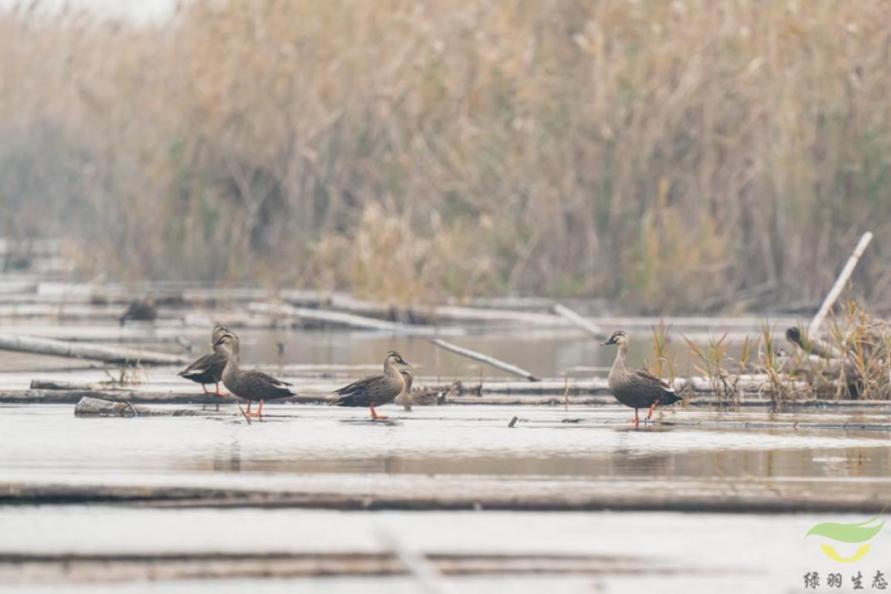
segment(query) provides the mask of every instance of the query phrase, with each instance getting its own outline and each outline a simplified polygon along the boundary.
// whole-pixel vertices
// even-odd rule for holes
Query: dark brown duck
[[[128,304],[128,307],[119,319],[120,326],[124,326],[127,320],[144,321],[154,321],[158,315],[158,310],[153,298],[147,296],[147,298],[133,301]]]
[[[628,369],[625,364],[628,342],[627,334],[622,331],[617,331],[602,345],[618,345],[617,355],[608,376],[608,383],[610,390],[619,402],[634,409],[633,423],[638,427],[639,423],[638,408],[649,408],[647,419],[651,418],[655,408],[659,405],[669,405],[681,400],[672,387],[662,380],[643,369]]]
[[[219,384],[222,378],[222,374],[227,362],[227,355],[221,344],[217,345],[217,341],[224,333],[232,333],[224,326],[218,324],[213,327],[211,344],[214,351],[199,358],[178,374],[182,377],[201,384],[205,394],[207,393],[206,384],[215,384],[215,394],[220,397]]]
[[[336,391],[337,397],[333,404],[338,406],[357,407],[368,407],[373,420],[387,418],[376,414],[375,407],[392,402],[401,394],[405,386],[405,379],[397,365],[409,365],[396,351],[389,351],[384,360],[384,373],[380,375],[369,377],[350,384]]]
[[[296,395],[288,388],[290,384],[265,373],[255,370],[240,370],[239,365],[239,342],[237,336],[230,332],[224,332],[214,344],[222,347],[227,356],[227,362],[222,373],[222,380],[227,389],[235,396],[248,401],[247,411],[241,411],[247,417],[253,416],[262,417],[262,410],[265,400],[274,400]],[[252,414],[250,408],[252,402],[259,402],[258,410]]]

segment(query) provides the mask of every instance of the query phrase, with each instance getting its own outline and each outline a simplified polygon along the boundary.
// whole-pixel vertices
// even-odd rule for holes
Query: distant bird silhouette
[[[146,321],[153,321],[157,318],[158,312],[154,299],[150,297],[145,297],[147,298],[131,301],[127,308],[119,319],[120,326],[124,326],[127,320]]]
[[[372,420],[385,419],[386,417],[378,415],[374,408],[391,402],[405,389],[405,379],[397,365],[409,365],[396,351],[389,351],[384,360],[384,374],[365,378],[350,384],[336,391],[337,397],[333,404],[338,406],[353,407],[368,407],[370,411]]]
[[[617,355],[608,376],[608,383],[610,390],[619,402],[634,409],[634,417],[632,421],[635,425],[639,426],[638,408],[649,408],[647,419],[651,418],[655,408],[659,405],[669,405],[681,400],[672,387],[662,380],[643,369],[627,369],[625,362],[628,343],[628,339],[625,331],[617,331],[602,345],[618,345]]]

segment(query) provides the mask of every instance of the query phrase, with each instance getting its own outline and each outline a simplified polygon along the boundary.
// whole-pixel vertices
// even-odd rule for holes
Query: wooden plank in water
[[[18,335],[0,334],[0,350],[5,350],[62,357],[102,361],[107,363],[122,364],[161,365],[178,365],[186,363],[190,360],[180,355],[150,351],[96,346],[50,339]]]
[[[315,321],[338,326],[374,330],[401,335],[416,335],[427,336],[445,333],[456,333],[455,328],[448,331],[429,326],[388,321],[356,314],[329,310],[296,307],[285,304],[251,303],[248,307],[249,311],[253,313]]]
[[[386,552],[270,552],[257,553],[233,553],[211,552],[188,553],[50,554],[0,553],[0,582],[16,584],[93,583],[197,579],[281,578],[400,576],[408,573],[404,560],[394,553]],[[703,569],[669,563],[666,559],[619,555],[516,553],[419,553],[418,554],[435,572],[451,576],[500,575],[582,575],[586,576],[625,575],[639,576],[725,574],[734,572],[726,569]]]
[[[573,481],[558,488],[538,481],[511,481],[508,488],[503,480],[475,480],[472,485],[465,482],[432,481],[418,483],[417,488],[406,489],[404,485],[379,486],[372,493],[367,486],[338,485],[336,480],[326,477],[320,482],[308,480],[301,487],[263,490],[228,487],[203,487],[185,484],[160,486],[48,483],[0,481],[0,505],[25,504],[31,505],[115,503],[167,508],[302,508],[349,510],[481,510],[546,511],[600,511],[604,510],[745,513],[877,513],[891,502],[886,483],[869,483],[856,493],[821,481],[756,479],[744,483],[697,479],[676,481],[621,479]]]

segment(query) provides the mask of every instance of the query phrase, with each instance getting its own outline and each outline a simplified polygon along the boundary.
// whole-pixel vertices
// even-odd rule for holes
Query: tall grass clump
[[[110,270],[118,276],[277,283],[351,288],[360,293],[415,301],[453,295],[520,293],[617,297],[651,311],[688,311],[762,285],[773,299],[818,299],[862,229],[891,233],[891,38],[888,2],[701,0],[618,2],[577,0],[429,1],[191,0],[165,20],[141,24],[105,22],[78,13],[50,14],[24,7],[0,14],[0,234],[63,236],[77,246],[82,269]],[[880,244],[857,269],[865,300],[891,298],[888,247]]]

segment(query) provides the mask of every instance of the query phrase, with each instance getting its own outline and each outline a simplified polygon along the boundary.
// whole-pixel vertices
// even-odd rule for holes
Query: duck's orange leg
[[[638,408],[634,408],[634,417],[632,421],[635,427],[638,427],[640,422],[638,412]]]
[[[647,417],[645,419],[650,420],[657,406],[659,405],[660,401],[656,400],[649,408]]]
[[[222,397],[224,396],[220,393],[219,382],[216,382],[215,385],[215,394],[220,397]]]
[[[381,420],[388,419],[386,418],[388,417],[377,414],[375,408],[373,404],[370,404],[369,407],[371,413],[372,419],[373,420]]]
[[[262,420],[262,411],[264,403],[264,401],[260,400],[259,406],[256,415],[258,419]]]
[[[208,393],[206,387],[206,385],[202,383],[202,389],[204,394],[206,395]]]

